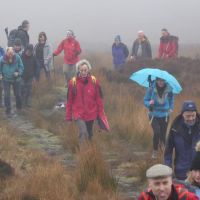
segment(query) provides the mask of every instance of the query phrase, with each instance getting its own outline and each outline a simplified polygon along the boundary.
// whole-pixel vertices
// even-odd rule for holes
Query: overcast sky
[[[31,25],[30,34],[31,42],[36,43],[37,36],[40,31],[45,31],[51,42],[56,44],[65,36],[67,28],[74,30],[78,40],[83,44],[93,44],[96,46],[109,46],[113,43],[113,38],[116,34],[120,34],[123,40],[128,46],[132,46],[132,41],[136,38],[138,30],[142,30],[145,32],[152,44],[159,43],[160,32],[161,28],[165,27],[173,34],[179,36],[180,43],[200,43],[200,0],[30,0],[8,0],[10,1],[0,0],[1,4],[0,19],[0,26],[1,32],[0,43],[4,45],[6,40],[4,29],[7,26],[12,29],[18,26],[25,19],[29,20]]]

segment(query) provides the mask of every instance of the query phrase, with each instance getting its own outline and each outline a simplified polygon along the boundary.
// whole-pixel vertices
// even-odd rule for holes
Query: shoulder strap
[[[142,200],[148,200],[148,197],[146,192],[142,192],[141,194]]]
[[[91,74],[91,78],[94,85],[96,85],[96,77],[92,75]]]
[[[72,80],[72,84],[74,88],[76,85],[76,77],[75,76],[70,80]]]

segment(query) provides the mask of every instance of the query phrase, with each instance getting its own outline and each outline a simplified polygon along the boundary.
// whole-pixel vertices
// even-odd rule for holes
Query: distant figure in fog
[[[159,59],[169,59],[176,58],[178,55],[178,37],[171,35],[170,34],[167,29],[163,28],[162,31],[161,29],[162,35],[160,39],[160,42],[158,56]]]
[[[129,51],[127,47],[124,43],[121,42],[121,37],[118,35],[117,35],[114,40],[114,42],[112,46],[112,50],[113,62],[114,68],[118,71],[122,71],[127,58],[129,54]]]
[[[44,70],[46,78],[49,82],[51,79],[51,74],[50,74],[53,67],[52,59],[53,55],[52,48],[51,44],[48,42],[47,37],[45,32],[40,32],[38,38],[38,42],[35,47],[34,49],[35,53],[34,52],[36,59],[37,64],[36,75],[36,80],[39,81],[40,79],[40,73],[42,69]]]
[[[138,31],[138,37],[134,42],[132,48],[131,56],[130,59],[133,60],[150,59],[152,58],[152,54],[151,47],[150,43],[148,39],[145,35],[143,31]]]
[[[104,110],[102,98],[102,93],[101,88],[99,82],[95,77],[91,75],[90,70],[91,72],[91,67],[90,63],[86,60],[80,60],[76,65],[76,69],[77,75],[69,81],[66,108],[66,119],[69,123],[70,121],[75,120],[79,133],[80,144],[81,143],[86,140],[91,140],[93,135],[93,125],[98,116],[102,116],[104,114]]]
[[[3,86],[2,79],[0,79],[0,107],[2,107],[3,100],[2,102],[3,98],[3,95],[2,97],[3,94],[2,95],[3,92]],[[5,52],[3,48],[0,46],[0,59],[4,56]]]
[[[69,81],[76,73],[76,64],[79,60],[80,59],[79,56],[81,52],[81,50],[79,42],[75,39],[75,35],[73,31],[71,30],[67,30],[66,39],[65,39],[59,44],[58,48],[54,51],[53,55],[55,56],[59,55],[63,50],[64,52],[64,60],[63,71],[65,75],[66,85],[67,85]]]

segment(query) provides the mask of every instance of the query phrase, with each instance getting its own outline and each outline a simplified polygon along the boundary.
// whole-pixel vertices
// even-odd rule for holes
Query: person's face
[[[19,45],[14,45],[14,47],[13,47],[16,52],[17,52],[21,50],[21,46]]]
[[[138,33],[138,37],[139,39],[143,39],[144,37],[144,33]]]
[[[158,86],[158,87],[163,88],[165,85],[165,81],[161,79],[157,79],[156,82]]]
[[[200,186],[200,170],[192,170],[191,173],[192,173],[192,177],[196,183]]]
[[[117,46],[120,42],[119,39],[115,39],[115,43]]]
[[[73,36],[73,34],[69,31],[68,30],[66,38],[67,37],[68,38],[72,38]]]
[[[88,73],[89,73],[89,69],[87,65],[85,64],[83,64],[83,65],[79,67],[80,76],[83,77],[87,77]]]
[[[185,111],[184,113],[183,111],[183,115],[182,113],[184,120],[185,124],[192,126],[195,124],[196,120],[196,115],[197,115],[196,111]]]
[[[39,38],[39,43],[44,44],[45,42],[45,36],[43,35],[42,34]]]
[[[169,197],[171,193],[172,187],[172,177],[163,177],[165,178],[153,179],[149,179],[149,186],[152,190],[152,191],[155,196],[157,200],[167,200]]]
[[[32,51],[28,50],[25,51],[26,56],[28,56],[28,57],[32,55]]]
[[[6,55],[10,58],[12,58],[14,54],[13,48],[12,47],[8,48],[8,49],[6,53]]]
[[[27,24],[25,28],[23,29],[28,32],[30,29],[30,24]]]
[[[163,37],[164,37],[168,36],[168,32],[166,31],[162,31],[161,33]]]

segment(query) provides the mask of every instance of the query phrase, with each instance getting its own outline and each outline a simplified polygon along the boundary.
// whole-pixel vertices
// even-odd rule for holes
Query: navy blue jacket
[[[114,65],[121,65],[125,63],[127,56],[128,58],[129,53],[128,49],[126,45],[122,43],[119,43],[119,45],[116,45],[115,42],[112,46],[112,51],[113,61]]]
[[[195,149],[196,144],[200,139],[200,116],[198,115],[197,114],[197,119],[195,125],[190,128],[189,128],[185,125],[184,120],[181,114],[173,121],[168,137],[168,139],[167,144],[165,149],[164,160],[165,164],[171,167],[172,167],[174,163],[174,170],[176,178],[182,180],[186,179],[186,175],[190,168],[191,164],[196,152]],[[175,150],[175,156],[173,161],[173,159],[173,150]]]

